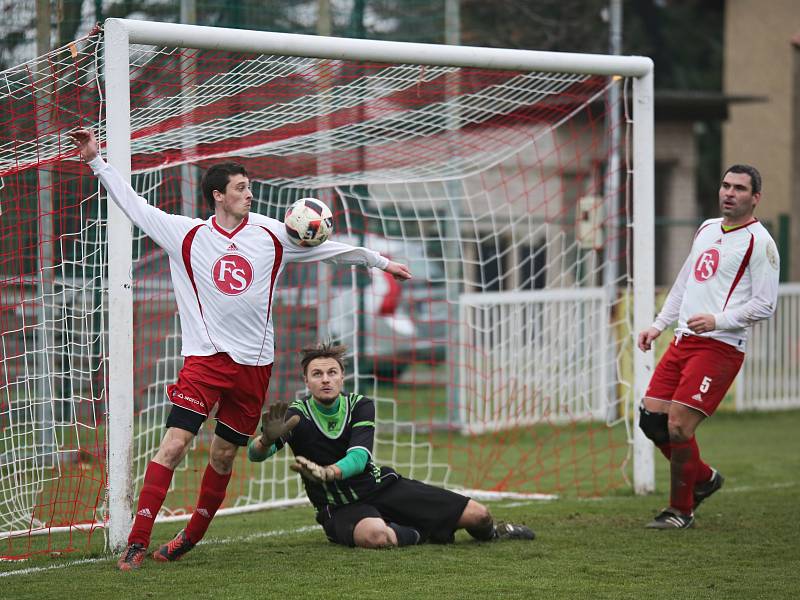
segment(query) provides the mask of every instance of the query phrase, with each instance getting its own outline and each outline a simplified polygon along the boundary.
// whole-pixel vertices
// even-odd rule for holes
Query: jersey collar
[[[213,227],[220,233],[226,237],[230,239],[232,238],[240,231],[245,227],[248,221],[248,217],[247,215],[233,231],[227,231],[217,224],[216,216],[212,216],[211,221]]]
[[[747,227],[759,221],[754,217],[752,220],[746,223],[734,227],[726,230],[720,222],[720,227],[723,234],[728,234],[739,230]]]

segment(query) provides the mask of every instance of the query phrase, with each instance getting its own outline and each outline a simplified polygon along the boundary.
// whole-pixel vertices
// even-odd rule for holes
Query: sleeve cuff
[[[662,332],[666,329],[667,324],[658,319],[651,324],[651,328],[652,327]]]
[[[88,164],[95,174],[96,173],[103,168],[106,164],[102,157],[98,154],[95,158],[88,162]]]
[[[724,330],[731,329],[731,325],[728,318],[722,313],[717,313],[713,315],[715,320],[715,330]]]
[[[383,256],[380,256],[375,266],[376,267],[382,270],[385,270],[389,263],[389,259]]]

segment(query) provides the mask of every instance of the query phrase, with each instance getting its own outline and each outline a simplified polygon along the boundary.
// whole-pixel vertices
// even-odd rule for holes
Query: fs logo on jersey
[[[223,294],[230,295],[238,295],[246,291],[252,283],[253,279],[253,269],[251,264],[244,256],[237,254],[227,254],[216,261],[212,269],[212,278],[215,285]]]
[[[711,248],[702,252],[697,261],[694,268],[694,277],[696,281],[703,283],[709,280],[715,275],[720,263],[720,251],[716,248]]]

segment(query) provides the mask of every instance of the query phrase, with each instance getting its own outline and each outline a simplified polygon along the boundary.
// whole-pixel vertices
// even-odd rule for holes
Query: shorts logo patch
[[[699,402],[702,402],[703,400],[702,395],[698,393],[693,396],[692,395],[692,400]]]
[[[173,390],[172,395],[172,399],[179,399],[204,408],[204,404],[199,400],[189,396],[182,393],[177,390]]]

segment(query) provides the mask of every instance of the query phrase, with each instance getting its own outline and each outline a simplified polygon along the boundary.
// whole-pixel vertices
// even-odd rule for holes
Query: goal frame
[[[654,313],[654,126],[653,61],[646,57],[547,52],[326,37],[108,18],[104,24],[104,58],[107,159],[129,182],[131,174],[129,57],[131,44],[153,45],[343,60],[482,68],[489,69],[572,73],[630,77],[633,81],[632,191],[633,195],[633,332],[649,327]],[[133,398],[134,392],[133,355],[132,224],[113,202],[108,202],[108,290],[110,334],[108,352],[109,399],[108,414],[108,542],[113,551],[124,547],[132,521],[133,491]],[[633,427],[633,464],[634,492],[641,495],[654,490],[653,447],[637,427]],[[653,353],[633,352],[633,402],[643,396],[653,367]]]

